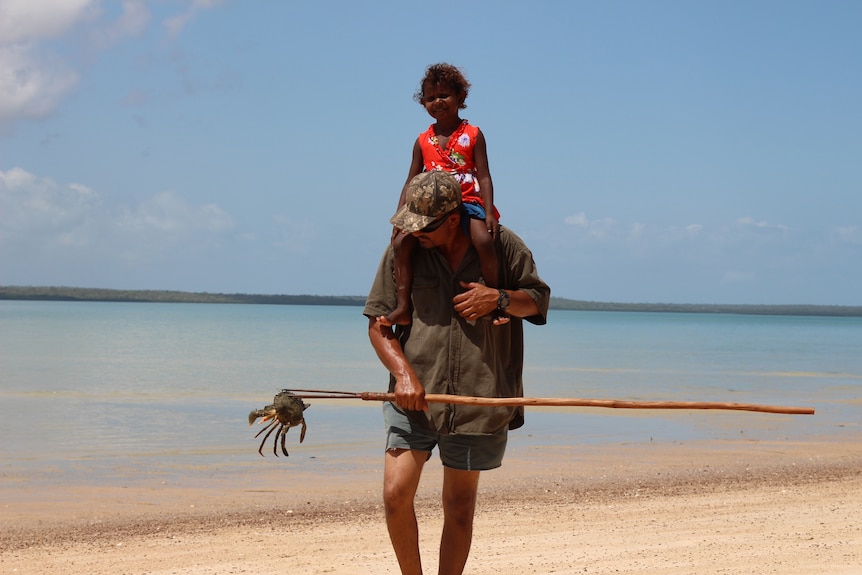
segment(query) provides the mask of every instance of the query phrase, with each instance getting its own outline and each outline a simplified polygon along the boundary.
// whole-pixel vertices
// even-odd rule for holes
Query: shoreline
[[[862,437],[836,441],[712,441],[581,446],[532,446],[508,455],[502,468],[481,474],[473,551],[465,573],[717,573],[850,574],[862,561]],[[165,573],[254,573],[276,570],[304,573],[398,573],[386,533],[380,497],[382,461],[375,460],[341,475],[308,473],[295,465],[266,465],[226,479],[195,480],[195,484],[146,482],[131,487],[73,485],[35,488],[18,481],[0,483],[0,549],[0,571],[12,573],[50,573],[61,567],[66,575],[113,573]],[[427,572],[434,572],[440,524],[439,493],[441,470],[436,454],[428,463],[416,500]]]
[[[364,306],[366,297],[357,295],[263,294],[208,292],[194,292],[171,290],[122,289],[61,286],[30,286],[0,285],[0,301],[38,301],[125,303],[183,303],[342,306],[357,307]],[[862,305],[834,304],[753,304],[641,302],[611,302],[583,300],[552,296],[549,309],[557,311],[599,311],[632,312],[689,313],[831,317],[862,317]]]

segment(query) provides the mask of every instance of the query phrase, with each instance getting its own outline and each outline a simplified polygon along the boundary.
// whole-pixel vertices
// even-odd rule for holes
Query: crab
[[[258,418],[262,418],[261,425],[272,419],[272,422],[255,434],[255,438],[266,432],[259,448],[259,453],[263,456],[263,448],[270,435],[275,431],[276,433],[273,444],[273,453],[278,457],[277,448],[280,436],[281,451],[285,456],[289,456],[285,446],[286,433],[292,427],[301,425],[300,443],[303,442],[307,428],[303,413],[310,405],[305,403],[288,390],[282,390],[274,396],[273,403],[261,409],[252,410],[248,415],[249,425],[253,425]]]

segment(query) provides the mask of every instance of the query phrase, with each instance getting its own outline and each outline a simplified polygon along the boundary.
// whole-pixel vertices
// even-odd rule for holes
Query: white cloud
[[[77,33],[96,54],[110,48],[126,38],[137,37],[144,33],[151,19],[146,0],[123,0],[119,16],[102,7],[111,5],[103,0],[1,0],[0,5],[0,135],[7,133],[18,120],[46,118],[61,104],[65,96],[75,88],[83,71],[74,68],[67,55],[50,47],[50,41]],[[217,0],[191,0],[182,4],[183,13],[163,20],[171,38],[175,38],[189,22],[201,12],[221,3]]]
[[[21,260],[32,254],[65,247],[83,248],[77,253],[89,257],[86,251],[98,252],[105,261],[155,259],[186,250],[197,250],[212,244],[213,239],[233,230],[235,224],[231,216],[216,204],[193,205],[174,192],[157,193],[141,202],[112,208],[104,195],[81,183],[59,184],[50,178],[37,176],[20,168],[14,168],[6,172],[0,171],[0,226],[0,256]]]
[[[630,238],[634,239],[638,239],[642,238],[647,230],[647,226],[642,223],[634,223],[631,227],[629,234]]]
[[[677,225],[666,227],[661,235],[663,241],[667,243],[681,242],[701,236],[705,229],[703,225],[699,224],[687,224],[685,225]]]
[[[4,173],[0,170],[0,213],[4,214],[0,222],[0,236],[5,246],[35,244],[46,247],[56,243],[81,243],[73,236],[99,208],[100,197],[86,186],[75,184],[61,186],[49,178],[39,177],[19,168],[14,168]]]
[[[840,242],[850,244],[862,244],[862,228],[855,226],[837,226],[832,229],[832,236]]]
[[[609,217],[594,219],[589,218],[584,211],[563,218],[565,225],[580,231],[571,239],[586,238],[608,244],[619,244],[619,249],[635,249],[640,253],[658,250],[673,249],[674,245],[695,247],[695,249],[714,250],[735,249],[740,245],[752,247],[752,242],[775,244],[785,241],[792,241],[790,227],[783,224],[773,224],[766,220],[757,220],[749,216],[739,218],[724,225],[713,224],[705,225],[700,223],[674,224],[662,227],[642,222],[626,224]],[[835,228],[833,235],[840,240],[850,242],[862,232],[853,227]],[[637,246],[625,248],[621,246]]]
[[[572,216],[567,216],[564,220],[566,224],[570,225],[574,225],[580,227],[585,227],[589,225],[589,223],[584,212],[581,212]]]
[[[92,0],[4,0],[0,5],[0,41],[5,45],[34,42],[59,36],[85,18],[96,3]]]
[[[780,231],[789,230],[788,226],[781,224],[771,224],[764,220],[756,221],[751,217],[747,216],[739,218],[736,222],[737,225],[743,227],[751,227],[763,229],[782,230]]]
[[[616,225],[615,219],[607,218],[592,220],[588,219],[584,212],[579,213],[571,216],[567,216],[564,220],[565,224],[584,229],[590,236],[601,239],[610,236]]]
[[[60,36],[87,17],[93,4],[92,0],[4,0],[0,5],[0,134],[15,120],[21,118],[41,118],[51,113],[59,102],[77,84],[78,76],[58,55],[42,49],[41,43]]]
[[[46,55],[41,55],[29,44],[14,44],[12,45],[0,45],[0,135],[4,132],[4,127],[9,126],[16,120],[21,118],[36,119],[49,115],[61,100],[78,82],[77,74],[57,58]]]
[[[125,0],[122,4],[122,12],[116,21],[95,27],[90,33],[91,42],[96,49],[103,50],[109,48],[125,38],[141,36],[151,19],[151,15],[143,0]]]
[[[162,24],[166,31],[170,39],[176,38],[192,20],[196,18],[200,12],[213,8],[222,3],[221,0],[193,0],[187,10],[182,13],[164,20]]]
[[[125,207],[116,225],[121,229],[136,233],[151,233],[181,236],[199,231],[219,233],[230,229],[234,226],[231,217],[219,207],[213,204],[194,206],[190,204],[181,197],[169,191],[157,194],[138,205]]]

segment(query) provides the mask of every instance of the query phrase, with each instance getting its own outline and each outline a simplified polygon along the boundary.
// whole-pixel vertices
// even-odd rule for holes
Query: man
[[[502,227],[496,241],[502,290],[482,284],[479,258],[462,223],[461,191],[457,182],[449,173],[434,171],[419,174],[408,185],[405,205],[391,219],[397,228],[416,237],[420,246],[413,254],[412,324],[393,329],[384,317],[396,307],[397,298],[391,245],[383,257],[363,312],[369,319],[369,338],[379,358],[390,373],[390,392],[394,392],[396,400],[383,406],[387,437],[384,473],[384,502],[388,531],[403,575],[422,575],[414,501],[423,467],[436,444],[444,467],[442,494],[444,520],[439,555],[439,575],[461,575],[470,551],[479,472],[501,466],[509,430],[523,425],[523,408],[432,404],[425,402],[425,392],[490,397],[522,397],[523,335],[522,318],[536,324],[545,324],[551,289],[539,278],[531,253],[517,235]],[[511,316],[510,324],[495,326],[488,315],[498,310]]]

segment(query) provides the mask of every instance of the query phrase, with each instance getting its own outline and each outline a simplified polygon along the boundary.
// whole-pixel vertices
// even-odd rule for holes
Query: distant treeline
[[[0,300],[70,301],[133,302],[250,304],[293,305],[361,306],[365,303],[365,296],[274,295],[250,294],[232,294],[154,290],[124,290],[64,287],[0,286]],[[756,305],[633,303],[617,303],[586,301],[552,297],[550,304],[551,309],[581,311],[618,311],[771,315],[816,316],[862,316],[862,306],[786,305]]]
[[[627,311],[681,313],[704,313],[727,314],[760,315],[813,316],[837,316],[858,317],[862,316],[862,306],[806,305],[808,304],[790,305],[733,304],[679,304],[657,303],[611,303],[575,300],[551,297],[551,309],[589,311]]]
[[[0,300],[82,301],[121,302],[199,303],[265,304],[282,305],[308,305],[353,306],[364,305],[365,297],[355,296],[276,295],[234,294],[156,290],[122,290],[91,288],[51,287],[30,287],[0,286]]]

